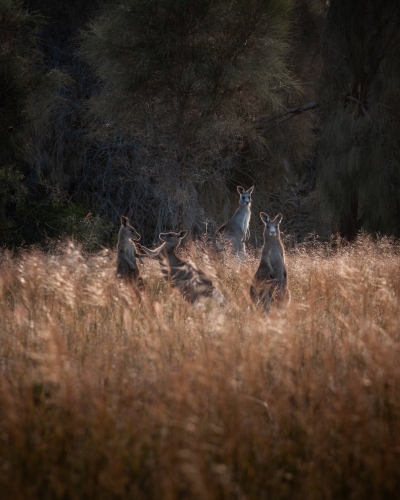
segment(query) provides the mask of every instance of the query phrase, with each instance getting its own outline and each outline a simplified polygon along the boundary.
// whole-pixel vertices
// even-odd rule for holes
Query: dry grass
[[[31,250],[16,258],[3,251],[0,264],[0,498],[5,499],[174,499],[178,498],[297,499],[391,499],[400,497],[400,248],[384,238],[375,243],[363,237],[356,245],[332,252],[320,247],[298,249],[287,257],[292,301],[286,310],[275,310],[265,317],[249,303],[248,290],[257,262],[251,258],[239,269],[231,263],[215,264],[221,287],[230,304],[225,309],[206,301],[203,307],[194,308],[162,282],[156,263],[146,261],[143,272],[148,290],[140,305],[134,292],[115,280],[113,253],[84,257],[70,244],[50,255]],[[198,263],[200,258],[192,247],[191,254]]]

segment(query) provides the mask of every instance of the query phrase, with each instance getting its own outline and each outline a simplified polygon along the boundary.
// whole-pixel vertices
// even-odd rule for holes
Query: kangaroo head
[[[160,232],[159,237],[162,241],[166,242],[169,249],[173,249],[177,248],[180,244],[181,240],[187,235],[188,231],[187,230],[183,230],[179,232],[175,232],[161,233]]]
[[[125,236],[134,240],[135,241],[139,241],[141,237],[140,234],[136,231],[134,227],[129,224],[129,220],[128,217],[122,216],[120,220],[121,220],[121,227],[120,231],[123,231],[124,235]]]
[[[278,214],[272,221],[267,214],[261,211],[260,216],[260,217],[265,226],[264,230],[264,234],[269,237],[278,237],[280,234],[280,230],[279,225],[281,222],[283,217],[282,214]]]
[[[250,188],[246,191],[242,186],[237,186],[237,190],[240,195],[239,204],[241,206],[250,206],[251,204],[251,195],[254,189],[254,186]]]

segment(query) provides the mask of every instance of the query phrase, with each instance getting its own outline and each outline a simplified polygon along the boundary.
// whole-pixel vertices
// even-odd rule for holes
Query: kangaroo
[[[254,186],[250,188],[247,191],[242,187],[238,185],[237,190],[240,195],[239,202],[239,207],[229,221],[219,227],[213,236],[222,235],[226,235],[232,242],[236,254],[246,254],[245,242],[249,239],[250,234],[249,229],[249,225],[251,214],[251,195],[254,189]]]
[[[272,301],[290,301],[290,294],[287,285],[287,274],[285,262],[285,254],[283,244],[280,237],[280,224],[283,218],[280,213],[271,221],[269,217],[266,213],[261,212],[260,217],[265,226],[264,229],[264,242],[262,250],[260,263],[257,271],[254,276],[250,289],[250,296],[254,302],[263,304],[265,310],[268,312]]]
[[[117,255],[117,276],[128,280],[136,284],[140,291],[144,291],[144,284],[137,266],[136,257],[140,257],[137,252],[135,245],[132,240],[136,241],[140,240],[140,236],[134,228],[129,223],[129,219],[123,215],[121,218],[121,225],[118,236]]]
[[[154,250],[148,249],[139,245],[140,250],[145,253],[147,257],[159,260],[160,268],[165,279],[171,283],[171,286],[178,289],[186,300],[192,303],[202,296],[211,297],[221,304],[225,304],[225,300],[219,290],[214,287],[210,278],[206,273],[199,269],[193,264],[182,260],[175,255],[175,249],[179,247],[182,239],[186,236],[188,231],[175,232],[162,233],[158,236],[163,242],[159,247]]]

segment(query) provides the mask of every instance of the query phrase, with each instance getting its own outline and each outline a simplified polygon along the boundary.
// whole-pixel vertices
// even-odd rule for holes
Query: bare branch
[[[261,119],[257,120],[255,123],[256,128],[260,129],[264,132],[276,127],[292,118],[297,115],[310,110],[315,109],[320,105],[315,101],[313,102],[307,103],[296,107],[288,108],[282,113],[280,115]],[[270,122],[275,122],[268,126],[264,125]]]
[[[371,126],[375,128],[374,125],[374,124],[368,112],[365,107],[363,102],[359,100],[352,96],[346,96],[347,99],[352,101],[358,103],[362,112],[367,120],[371,125]]]

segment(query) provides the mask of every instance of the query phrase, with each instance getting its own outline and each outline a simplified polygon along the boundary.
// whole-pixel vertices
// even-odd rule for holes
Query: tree
[[[377,2],[370,0],[357,0],[350,2],[343,0],[331,0],[327,13],[324,50],[324,79],[319,122],[320,132],[319,149],[321,162],[319,174],[319,186],[343,237],[352,240],[360,228],[385,233],[400,235],[400,177],[399,160],[400,99],[398,93],[400,82],[400,3],[389,0]]]
[[[259,151],[266,150],[266,143],[255,131],[252,122],[262,110],[279,108],[283,94],[291,92],[296,85],[285,64],[286,43],[285,38],[290,22],[291,0],[122,0],[118,2],[107,2],[81,39],[81,52],[92,65],[102,84],[100,94],[90,101],[92,128],[104,141],[111,130],[114,135],[116,126],[124,128],[126,134],[136,139],[136,151],[140,151],[141,160],[132,166],[132,175],[150,179],[160,197],[167,198],[169,217],[166,221],[163,213],[158,213],[158,219],[164,217],[162,225],[192,229],[201,225],[202,212],[197,202],[196,187],[205,182],[221,182],[224,172],[232,166],[232,158],[239,155],[245,144]],[[148,153],[148,161],[143,160],[143,151]]]
[[[43,23],[43,19],[40,15],[26,12],[20,0],[0,0],[0,181],[0,220],[6,225],[5,209],[8,204],[20,200],[26,192],[26,187],[23,183],[22,167],[27,163],[33,164],[36,157],[33,138],[37,134],[46,129],[51,103],[54,99],[54,89],[62,80],[57,72],[48,70],[44,64],[39,46],[38,31]]]

